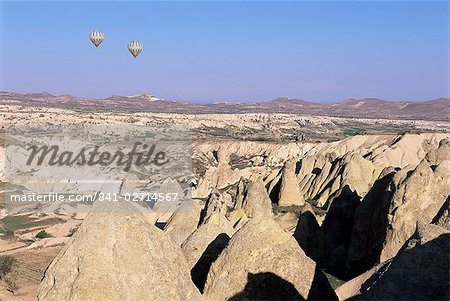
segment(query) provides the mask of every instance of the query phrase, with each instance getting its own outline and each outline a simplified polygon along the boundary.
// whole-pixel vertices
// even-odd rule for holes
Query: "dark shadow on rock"
[[[338,300],[338,298],[325,275],[316,264],[314,277],[308,296],[308,300]]]
[[[201,292],[203,292],[209,270],[212,264],[219,256],[225,248],[229,242],[230,238],[227,234],[221,233],[210,243],[191,271],[191,277],[194,283]]]
[[[367,280],[361,287],[362,294],[351,299],[352,300],[450,300],[449,288],[450,234],[444,234],[426,243],[401,252]]]
[[[219,163],[219,157],[218,150],[213,150],[212,153],[213,156],[217,163],[218,161]]]
[[[279,195],[281,187],[281,176],[278,181],[274,186],[270,193],[269,192],[269,197],[272,203],[277,204],[278,204],[279,199]],[[266,184],[266,190],[268,190],[270,182],[267,186]]]
[[[352,191],[347,184],[339,190],[328,211],[322,225],[318,230],[314,240],[314,245],[312,255],[314,260],[329,273],[341,279],[344,279],[344,269],[347,257],[348,248],[350,243],[354,221],[355,211],[360,203],[360,197],[356,191]]]
[[[345,279],[353,278],[368,270],[378,263],[386,236],[388,225],[388,216],[391,198],[394,192],[390,186],[396,172],[392,171],[376,181],[372,187],[363,199],[361,203],[355,211],[355,217],[345,270]]]
[[[214,194],[217,197],[219,194],[215,191],[214,191],[208,196],[208,200],[207,198],[204,208],[200,211],[200,216],[199,220],[198,225],[199,226],[204,223],[204,222],[207,217],[206,214],[207,216],[209,206],[212,206],[212,203],[216,201],[218,199],[214,198]]]
[[[162,230],[164,230],[165,226],[166,226],[167,222],[156,222],[155,225],[156,227]]]
[[[243,291],[228,299],[229,301],[250,300],[305,300],[296,289],[293,284],[274,274],[269,272],[257,273],[255,274],[249,273],[247,277],[247,283]]]
[[[318,167],[316,167],[310,172],[313,174],[317,176],[318,175],[322,172],[322,169]]]
[[[309,211],[302,212],[297,223],[293,236],[307,256],[311,257],[315,235],[320,226],[319,225],[314,214]]]

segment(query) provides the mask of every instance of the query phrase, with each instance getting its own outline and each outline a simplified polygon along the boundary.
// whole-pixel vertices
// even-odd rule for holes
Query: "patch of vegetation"
[[[304,206],[298,206],[294,205],[288,206],[279,206],[278,204],[272,203],[272,210],[274,214],[287,213],[289,212],[294,213],[298,216],[300,214],[303,207]]]
[[[28,215],[18,215],[16,216],[7,216],[0,220],[0,223],[4,231],[14,231],[18,229],[29,228],[25,226],[23,226],[29,224],[35,221],[36,220],[32,218]]]
[[[325,209],[319,208],[312,204],[312,206],[311,206],[315,215],[318,216],[325,216],[327,212]]]
[[[198,130],[201,133],[207,134],[208,136],[221,137],[225,137],[229,136],[229,133],[227,129],[223,128],[215,127],[203,126],[202,128]]]
[[[206,165],[198,160],[193,160],[192,165],[193,172],[199,176],[202,177],[206,174],[207,169]]]
[[[325,272],[324,273],[328,280],[332,288],[335,289],[345,283],[346,281],[340,279],[332,275]]]
[[[352,128],[347,130],[346,130],[342,133],[346,136],[351,136],[362,135],[366,134],[366,130],[361,128]]]
[[[11,272],[12,269],[16,262],[16,260],[13,256],[7,255],[2,255],[4,256],[0,256],[0,278],[3,279],[7,274]]]
[[[51,235],[44,230],[42,230],[36,234],[36,238],[42,239],[45,238],[51,237]]]
[[[13,231],[35,227],[49,226],[52,225],[65,222],[65,220],[61,218],[54,217],[41,220],[37,220],[29,215],[16,215],[14,216],[7,216],[0,220],[0,233],[6,234],[9,231]]]
[[[3,235],[2,238],[5,239],[10,240],[15,238],[15,234],[14,230],[10,229],[6,229],[0,228],[0,232],[4,234]]]
[[[230,156],[229,163],[230,167],[234,168],[243,169],[248,166],[251,165],[251,161],[250,158],[246,157],[239,156],[233,153]]]
[[[0,256],[0,280],[1,280],[5,283],[6,287],[7,290],[12,293],[15,294],[19,288],[16,281],[16,277],[15,273],[12,273],[13,268],[16,266],[17,260],[13,256],[9,255],[3,255],[5,256]]]

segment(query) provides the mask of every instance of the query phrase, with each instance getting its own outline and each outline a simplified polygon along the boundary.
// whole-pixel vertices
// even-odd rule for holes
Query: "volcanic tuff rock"
[[[261,177],[265,177],[272,172],[272,167],[282,166],[287,158],[291,158],[295,155],[302,155],[312,148],[313,144],[306,143],[302,144],[292,143],[274,143],[243,141],[222,141],[214,143],[208,142],[200,144],[194,143],[194,168],[199,174],[198,183],[195,187],[192,193],[193,198],[207,198],[212,191],[223,189],[238,182],[242,178],[256,180]]]
[[[276,223],[285,231],[288,233],[294,234],[299,218],[298,213],[289,211],[285,212],[281,211],[282,212],[277,212],[275,213],[273,218]]]
[[[193,201],[183,201],[172,215],[164,228],[164,232],[165,232],[180,246],[188,236],[197,229],[200,219],[201,206],[197,202]]]
[[[351,237],[345,271],[346,277],[352,278],[370,268],[379,261],[381,251],[388,226],[388,217],[390,201],[394,192],[407,175],[411,171],[412,167],[407,167],[401,170],[392,167],[388,167],[383,170],[373,186],[363,199],[355,212],[354,225],[351,233]]]
[[[275,168],[267,176],[264,180],[264,184],[266,188],[270,198],[272,202],[277,203],[279,198],[279,192],[281,184],[282,170],[283,169]]]
[[[242,209],[239,209],[229,212],[228,217],[228,221],[229,219],[230,223],[236,231],[238,230],[249,220],[245,213]]]
[[[392,167],[386,168],[365,197],[356,211],[352,236],[345,269],[347,277],[353,277],[379,263],[393,257],[414,232],[416,221],[427,223],[433,222],[445,227],[448,218],[449,178],[449,146],[445,139],[441,141],[440,147],[435,150],[431,150],[417,167],[407,166],[400,170]]]
[[[403,168],[409,165],[417,165],[430,149],[435,149],[441,140],[449,136],[445,133],[423,134],[387,135],[360,135],[347,138],[338,142],[314,144],[310,143],[284,143],[280,144],[272,143],[244,141],[228,141],[195,143],[194,148],[194,160],[201,170],[197,183],[192,193],[193,198],[206,198],[215,190],[220,190],[235,184],[242,178],[255,179],[259,177],[264,177],[264,183],[273,202],[278,202],[280,195],[281,179],[283,172],[279,169],[288,161],[293,161],[293,158],[299,158],[300,170],[295,171],[300,191],[300,204],[304,200],[312,200],[322,207],[327,207],[331,196],[340,188],[347,184],[356,189],[362,198],[384,167],[390,166]],[[262,158],[264,165],[253,165]],[[284,194],[290,199],[289,194]]]
[[[332,153],[337,157],[341,157],[350,152],[355,152],[377,165],[390,166],[403,168],[408,165],[417,165],[424,157],[429,150],[437,148],[441,140],[449,137],[449,133],[425,133],[421,134],[387,135],[360,135],[349,137],[340,141],[329,143],[322,143],[308,151],[308,155],[324,155]]]
[[[282,173],[280,190],[278,202],[279,206],[289,206],[294,205],[301,206],[305,203],[302,197],[295,173],[296,169],[297,160],[290,160],[285,163]]]
[[[433,224],[435,224],[445,228],[450,231],[450,196],[449,196],[441,208],[438,213],[433,219]]]
[[[382,271],[383,265],[377,265],[369,270],[350,280],[349,280],[335,289],[335,293],[340,301],[351,300],[356,296],[361,295],[363,288],[363,284],[367,282],[371,277],[379,271]]]
[[[327,152],[310,155],[303,158],[297,163],[293,160],[286,162],[281,174],[281,183],[279,174],[276,170],[266,178],[266,185],[272,197],[273,191],[276,191],[278,185],[280,185],[279,199],[278,202],[280,206],[299,205],[303,205],[305,200],[312,201],[320,207],[327,208],[333,200],[338,190],[347,185],[354,189],[360,197],[363,197],[368,191],[382,169],[382,165],[377,165],[366,159],[361,154],[354,152],[350,152],[340,157],[333,151],[326,149]],[[299,167],[296,175],[297,166]]]
[[[225,216],[225,215],[227,211],[227,204],[226,204],[224,199],[220,193],[218,192],[213,192],[208,199],[201,213],[201,220],[200,220],[202,224],[206,222],[213,214],[214,213],[218,213],[221,215]]]
[[[209,199],[201,213],[201,225],[208,224],[214,224],[221,227],[223,229],[228,233],[234,233],[234,229],[231,223],[226,217],[227,211],[228,211],[228,207],[222,194],[218,193],[213,193]]]
[[[227,236],[229,240],[229,238],[235,233],[231,232],[227,232],[227,230],[213,223],[209,223],[202,225],[189,236],[184,242],[181,247],[189,265],[192,269],[210,244],[218,237],[219,237],[224,233],[223,237]]]
[[[325,156],[319,153],[317,156],[310,156],[303,158],[300,162],[300,169],[298,173],[297,178],[300,186],[303,199],[311,200],[320,192],[321,192],[326,188],[327,184],[325,181],[329,178],[332,166],[332,162],[336,157],[334,153],[329,153]],[[325,202],[330,193],[328,190],[326,195]],[[333,189],[337,190],[338,186],[334,185]],[[339,181],[335,181],[337,185]],[[330,192],[332,193],[335,191]]]
[[[192,192],[192,197],[195,199],[203,199],[208,197],[212,192],[220,190],[225,190],[229,187],[237,184],[241,178],[251,179],[255,180],[263,175],[267,174],[269,171],[269,167],[249,167],[241,170],[237,168],[232,168],[228,163],[223,163],[218,166],[212,166],[208,168],[203,176],[198,181],[198,183]]]
[[[304,254],[292,236],[285,232],[270,218],[261,219],[257,218],[249,221],[233,236],[228,245],[211,267],[205,286],[205,295],[210,300],[239,300],[272,298],[275,296],[279,299],[285,299],[294,298],[305,299],[309,296],[314,295],[315,299],[320,299],[319,292],[326,298],[334,298],[328,282],[320,270],[316,269],[315,263]]]
[[[248,218],[255,218],[261,216],[272,216],[272,208],[271,201],[262,181],[259,179],[255,181],[249,180],[244,181],[243,185],[238,186],[237,198],[235,206],[235,209],[242,209]]]
[[[312,186],[313,190],[308,189],[309,198],[313,199],[317,199],[317,205],[320,207],[328,207],[333,200],[333,197],[338,190],[346,185],[350,186],[361,198],[365,195],[371,186],[381,170],[381,168],[374,166],[370,161],[365,159],[358,153],[351,152],[341,157],[337,158],[331,163],[326,162],[322,170],[316,167],[311,171],[311,174],[319,173],[312,178]]]
[[[437,214],[450,194],[450,141],[445,139],[441,141],[440,146],[435,150],[429,151],[426,156],[412,172],[403,180],[398,188],[394,193],[390,201],[389,214],[388,218],[389,224],[384,242],[384,246],[380,256],[380,263],[395,256],[406,240],[414,233],[416,222],[430,223]]]
[[[415,233],[405,244],[397,256],[359,276],[355,278],[335,290],[341,300],[352,298],[351,300],[447,300],[450,298],[448,277],[449,273],[449,260],[450,258],[448,249],[450,242],[450,232],[445,229],[435,225],[418,223]]]
[[[191,269],[191,274],[193,281],[201,291],[203,289],[207,275],[211,265],[217,258],[226,246],[233,233],[228,230],[223,228],[216,224],[212,223],[207,223],[202,225],[190,235],[182,245],[181,247],[184,254]]]
[[[129,202],[112,202],[102,203],[96,202],[92,211],[65,247],[48,268],[39,289],[38,300],[55,301],[66,300],[71,301],[80,300],[154,300],[158,299],[173,300],[201,300],[202,297],[190,279],[189,268],[181,251],[164,232],[149,223],[135,206],[140,206]]]

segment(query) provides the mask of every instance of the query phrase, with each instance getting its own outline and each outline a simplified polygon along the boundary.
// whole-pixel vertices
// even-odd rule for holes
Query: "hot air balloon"
[[[104,34],[102,32],[98,31],[93,31],[89,36],[90,39],[93,44],[98,48],[100,44],[101,44],[104,39]]]
[[[134,58],[138,58],[137,57],[143,49],[142,43],[138,41],[131,41],[128,45],[128,49],[130,52],[134,57]]]

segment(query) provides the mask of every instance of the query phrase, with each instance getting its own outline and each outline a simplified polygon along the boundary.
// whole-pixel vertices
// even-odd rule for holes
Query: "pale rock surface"
[[[224,229],[228,233],[234,233],[235,231],[232,224],[230,222],[226,217],[228,212],[227,201],[220,192],[214,192],[210,197],[201,213],[201,225],[208,224],[214,224]]]
[[[173,239],[176,244],[181,245],[190,234],[196,230],[198,225],[200,221],[200,214],[202,209],[200,205],[195,201],[183,201],[178,207],[169,219],[167,223],[164,228],[164,232],[165,232]]]
[[[318,292],[330,299],[334,296],[327,280],[316,267],[315,263],[305,255],[292,236],[285,232],[270,218],[265,219],[253,219],[246,223],[231,239],[228,246],[213,264],[209,272],[205,287],[205,294],[208,300],[239,300],[271,298],[287,299],[295,297],[305,299],[314,295],[314,299],[319,299]]]
[[[441,208],[438,213],[433,219],[433,224],[443,227],[450,231],[450,197],[448,197]]]
[[[255,218],[261,216],[272,216],[272,206],[271,201],[262,181],[259,179],[255,181],[249,180],[244,181],[243,185],[240,186],[238,191],[238,200],[236,204],[236,209],[242,209],[248,218]],[[239,199],[242,198],[242,204]]]
[[[225,216],[225,215],[220,212],[216,211],[211,214],[207,219],[206,218],[202,224],[202,225],[209,224],[213,224],[218,226],[222,228],[227,233],[231,233],[231,234],[235,232],[235,230],[230,222]]]
[[[362,287],[364,283],[368,280],[384,266],[378,265],[371,269],[359,275],[359,276],[348,281],[343,284],[335,289],[335,293],[340,301],[349,300],[354,297],[360,295],[362,292]]]
[[[318,207],[327,208],[332,201],[337,191],[346,185],[348,185],[358,193],[361,197],[366,194],[382,169],[382,165],[376,165],[364,158],[358,152],[349,152],[342,156],[339,156],[329,148],[326,153],[318,153],[303,158],[300,162],[300,169],[296,176],[300,192],[300,199],[303,200],[313,201]]]
[[[202,292],[209,269],[211,265],[217,258],[226,246],[231,236],[233,235],[234,231],[230,232],[230,229],[225,229],[214,223],[207,223],[202,225],[188,237],[181,247],[186,258],[191,272],[192,280]]]
[[[405,179],[394,193],[390,202],[389,217],[389,227],[386,233],[386,237],[383,249],[380,256],[380,263],[395,256],[408,238],[414,233],[417,222],[430,223],[437,214],[450,194],[450,144],[448,140],[442,140],[440,146],[435,150],[431,150],[419,164]]]
[[[381,171],[381,167],[374,166],[370,161],[365,159],[360,155],[356,153],[350,152],[336,162],[334,167],[330,173],[330,176],[322,183],[322,187],[326,187],[331,181],[332,183],[330,191],[324,191],[330,196],[327,198],[320,198],[325,203],[317,203],[321,207],[328,206],[332,201],[334,193],[346,185],[349,185],[361,198],[366,194]]]
[[[281,184],[278,203],[279,206],[289,206],[293,205],[300,206],[304,205],[305,202],[300,191],[299,184],[298,184],[295,172],[297,162],[298,161],[294,159],[286,162],[282,171]]]
[[[60,246],[64,245],[68,242],[70,238],[68,237],[52,237],[48,238],[44,238],[34,242],[25,248],[30,249],[37,249],[51,247],[56,246]]]
[[[406,178],[412,167],[406,167],[401,170],[391,167],[387,167],[381,173],[379,177],[356,209],[353,228],[351,231],[351,239],[348,251],[345,270],[345,276],[352,278],[360,274],[378,263],[383,245],[382,243],[385,238],[386,232],[388,225],[388,217],[390,201],[395,190],[399,187],[401,182]]]
[[[228,219],[230,222],[230,223],[236,231],[242,227],[249,219],[243,210],[239,208],[228,213]]]
[[[444,227],[448,226],[449,170],[449,146],[447,140],[442,140],[438,149],[429,151],[427,155],[418,166],[407,166],[400,170],[391,167],[384,170],[377,181],[356,210],[355,219],[345,270],[346,277],[354,277],[377,264],[395,256],[406,240],[413,234],[417,222],[428,223],[432,222]]]
[[[317,145],[313,149],[309,150],[308,155],[324,154],[333,152],[338,156],[342,156],[351,151],[358,153],[375,164],[385,166],[390,166],[403,168],[409,165],[417,165],[424,157],[429,150],[437,148],[441,140],[450,138],[448,133],[423,133],[421,134],[387,135],[360,135],[349,137],[340,141],[329,143],[322,143]]]
[[[210,196],[206,203],[206,204],[201,214],[202,219],[200,223],[204,223],[207,219],[209,219],[212,214],[216,212],[222,214],[224,217],[228,210],[223,198],[219,192],[213,192]]]
[[[389,146],[384,149],[380,148],[376,149],[370,154],[369,158],[373,163],[380,163],[389,166],[399,167],[403,168],[409,165],[417,165],[430,150],[437,148],[441,140],[447,138],[448,140],[448,134],[442,133],[427,133],[425,134],[406,134],[402,136],[399,136],[387,145]]]
[[[189,266],[192,269],[205,251],[210,243],[214,241],[217,237],[224,233],[228,239],[235,233],[229,232],[218,225],[211,223],[206,224],[202,225],[189,236],[184,242],[181,247],[186,258]]]
[[[189,268],[181,251],[165,233],[147,222],[140,211],[135,208],[136,204],[127,202],[113,202],[103,203],[95,202],[93,210],[61,252],[49,266],[41,283],[38,294],[38,300],[52,301],[99,300],[109,301],[114,300],[201,300],[202,297],[190,279]]]
[[[195,156],[201,160],[206,168],[205,173],[198,179],[198,183],[192,193],[193,198],[207,198],[214,189],[221,189],[237,183],[241,177],[255,179],[261,176],[265,179],[264,183],[273,202],[277,202],[280,195],[281,178],[280,167],[294,158],[301,158],[301,167],[297,177],[302,198],[307,201],[314,199],[321,208],[328,203],[328,199],[340,188],[344,186],[343,181],[352,186],[363,196],[373,182],[384,167],[390,166],[403,168],[409,165],[417,165],[429,150],[437,147],[440,140],[450,137],[447,133],[426,133],[422,134],[388,135],[358,135],[337,142],[312,144],[308,143],[295,143],[286,144],[243,141],[202,142],[194,145]],[[343,179],[337,167],[343,164],[335,161],[350,153],[354,153],[360,156],[350,163],[357,165],[363,170],[348,179]],[[241,169],[231,167],[230,155],[246,158],[264,157],[264,166],[251,166]],[[352,174],[353,167],[349,166],[348,175]],[[371,174],[365,169],[370,167],[374,169]],[[211,153],[217,152],[216,159]],[[366,161],[370,161],[373,166],[369,166]]]
[[[296,228],[297,223],[299,219],[298,214],[294,212],[288,212],[280,212],[276,214],[275,213],[273,218],[276,223],[285,231],[293,234]]]

